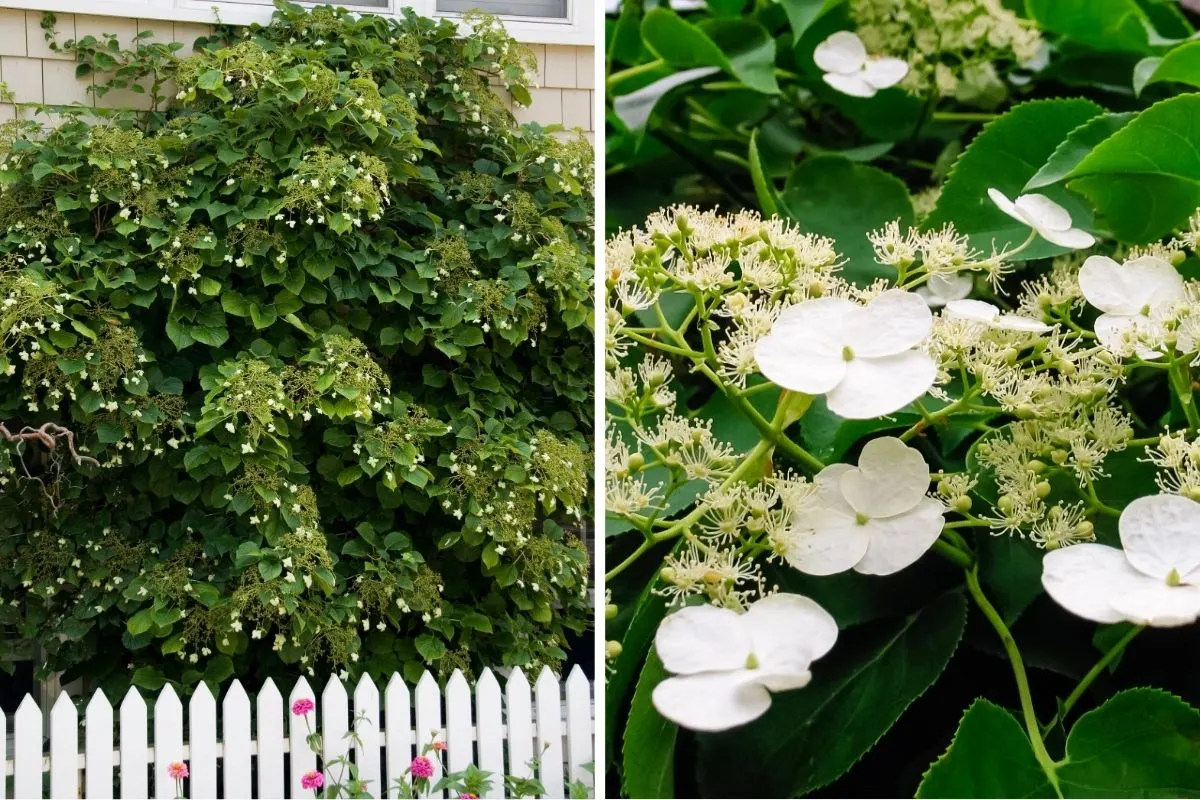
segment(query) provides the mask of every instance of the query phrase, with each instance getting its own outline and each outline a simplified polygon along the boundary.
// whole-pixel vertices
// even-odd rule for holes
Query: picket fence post
[[[319,697],[305,677],[297,680],[286,702],[273,680],[266,681],[253,701],[240,681],[231,681],[220,700],[207,685],[198,686],[185,703],[169,684],[152,697],[130,688],[116,711],[103,691],[96,691],[85,703],[62,692],[47,712],[27,695],[11,718],[12,753],[4,758],[15,798],[175,798],[177,789],[169,765],[185,761],[190,774],[184,785],[184,797],[314,797],[300,785],[304,774],[322,765],[326,785],[350,779],[346,766],[327,766],[334,759],[351,759],[372,797],[395,796],[394,781],[407,775],[414,758],[433,741],[444,743],[444,752],[430,757],[440,778],[439,760],[454,772],[475,764],[493,777],[489,798],[504,798],[504,774],[539,778],[551,798],[565,797],[567,781],[593,782],[584,765],[593,760],[595,728],[592,687],[578,667],[561,683],[547,668],[541,671],[532,687],[522,670],[514,668],[503,689],[494,672],[485,668],[474,685],[457,669],[443,688],[429,671],[412,688],[395,674],[386,683],[381,701],[379,686],[367,676],[360,677],[352,692],[336,675],[325,681]],[[290,714],[291,704],[300,699],[312,700],[314,707],[305,717]],[[307,740],[310,729],[321,733],[320,754],[313,753]],[[9,740],[8,718],[0,711],[0,729]],[[4,799],[9,785],[0,779],[0,800]],[[357,742],[346,735],[353,729]]]

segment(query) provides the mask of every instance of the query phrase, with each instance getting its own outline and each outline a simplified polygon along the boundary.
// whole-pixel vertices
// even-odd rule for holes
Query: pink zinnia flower
[[[411,763],[411,773],[414,778],[427,779],[432,777],[434,772],[433,764],[430,759],[424,756],[416,756]]]
[[[174,762],[168,765],[168,773],[169,777],[175,780],[182,780],[189,777],[189,770],[186,762]]]
[[[301,778],[301,785],[303,789],[310,790],[318,790],[322,788],[324,784],[323,774],[320,771],[314,770],[304,774]]]
[[[302,698],[295,701],[292,705],[292,714],[299,716],[304,716],[313,711],[315,707],[313,700],[308,698]]]

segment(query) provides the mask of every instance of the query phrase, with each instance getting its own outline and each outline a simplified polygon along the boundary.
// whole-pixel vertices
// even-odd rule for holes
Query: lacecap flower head
[[[1143,256],[1120,265],[1107,256],[1089,256],[1079,273],[1079,286],[1087,302],[1103,312],[1095,321],[1095,333],[1100,343],[1110,350],[1121,351],[1124,337],[1130,333],[1161,342],[1167,333],[1161,317],[1175,304],[1187,299],[1184,280],[1174,266],[1164,259],[1153,256]],[[1135,349],[1140,358],[1149,360],[1161,357],[1161,350],[1139,345]],[[1191,351],[1193,343],[1184,341],[1179,344],[1186,353]]]
[[[651,698],[659,713],[676,724],[698,731],[719,731],[743,725],[761,716],[771,706],[771,692],[797,689],[809,684],[811,663],[828,652],[837,640],[838,627],[832,616],[811,599],[797,594],[774,594],[756,601],[743,613],[711,605],[688,606],[666,617],[658,628],[654,647],[665,668],[675,675],[656,686]]]

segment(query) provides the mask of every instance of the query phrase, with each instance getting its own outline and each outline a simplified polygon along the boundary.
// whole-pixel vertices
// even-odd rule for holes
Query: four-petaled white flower
[[[1098,623],[1128,622],[1157,627],[1173,627],[1193,623],[1200,617],[1200,521],[1200,504],[1179,495],[1159,495],[1141,497],[1129,503],[1119,518],[1118,528],[1123,549],[1087,542],[1051,552],[1044,557],[1042,583],[1050,597],[1073,614]]]
[[[895,412],[924,395],[936,377],[936,366],[930,356],[915,348],[927,337],[932,326],[932,314],[920,296],[901,290],[884,291],[865,307],[843,298],[825,297],[808,300],[783,310],[770,333],[755,345],[755,358],[763,375],[783,388],[811,395],[826,394],[829,409],[846,419],[870,419]]]
[[[880,90],[896,85],[905,77],[908,71],[908,64],[901,59],[885,57],[869,57],[863,42],[854,32],[840,31],[833,34],[817,46],[813,54],[814,62],[824,72],[823,79],[836,90],[851,96],[868,98],[873,96]]]
[[[676,675],[655,686],[652,696],[653,704],[664,717],[686,728],[702,731],[720,731],[746,724],[765,713],[771,705],[770,693],[801,688],[811,681],[810,665],[833,647],[839,630],[833,617],[810,598],[795,594],[774,594],[758,600],[743,614],[711,605],[688,606],[668,616],[660,623],[655,640],[656,650],[665,668]]]
[[[1095,321],[1095,332],[1100,343],[1111,350],[1121,350],[1126,330],[1161,342],[1167,333],[1161,317],[1175,303],[1186,300],[1185,283],[1175,267],[1165,260],[1154,256],[1143,256],[1121,265],[1106,256],[1091,256],[1085,262],[1079,274],[1079,285],[1084,297],[1090,304],[1103,312]],[[1135,350],[1142,359],[1156,359],[1163,353],[1139,344]],[[1183,352],[1190,352],[1192,342],[1182,341],[1178,343]]]
[[[930,308],[941,308],[951,301],[965,299],[972,290],[974,282],[972,276],[968,273],[955,273],[953,274],[935,274],[930,276],[926,284],[916,288],[915,292],[922,297]]]
[[[930,482],[930,469],[921,454],[894,437],[882,437],[868,442],[863,448],[857,468],[846,464],[830,464],[815,477],[817,493],[796,511],[784,557],[793,566],[806,574],[829,575],[852,569],[862,574],[890,575],[912,564],[931,548],[944,528],[944,505],[926,495]]]
[[[1091,247],[1095,242],[1094,236],[1084,230],[1072,227],[1072,220],[1069,212],[1056,202],[1041,194],[1023,194],[1017,197],[1015,201],[1010,201],[1006,195],[993,188],[988,188],[988,194],[993,203],[1007,215],[1028,226],[1044,239],[1056,245],[1074,250]]]
[[[1052,328],[1038,320],[1016,314],[1002,313],[998,307],[984,301],[965,299],[948,302],[943,312],[943,316],[949,319],[973,323],[1000,330],[1035,333],[1049,332]]]

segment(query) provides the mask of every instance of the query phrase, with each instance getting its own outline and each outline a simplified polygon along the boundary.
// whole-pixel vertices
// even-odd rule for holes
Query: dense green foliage
[[[322,669],[418,674],[493,665],[558,665],[565,636],[588,625],[587,555],[575,530],[589,502],[592,371],[592,153],[588,142],[517,124],[489,82],[524,100],[532,57],[490,17],[472,18],[473,33],[411,14],[390,18],[280,5],[271,24],[202,38],[194,55],[179,59],[179,45],[147,45],[127,52],[112,38],[59,43],[104,89],[125,88],[154,94],[156,111],[103,113],[58,109],[65,119],[51,132],[18,120],[2,128],[0,146],[0,415],[12,430],[53,421],[71,429],[90,463],[65,464],[64,450],[30,442],[0,448],[0,581],[5,623],[47,650],[46,668],[114,687],[289,674]]]
[[[625,0],[607,25],[608,424],[607,587],[609,594],[607,716],[609,794],[636,797],[1195,797],[1200,791],[1195,755],[1200,728],[1196,627],[1188,614],[1174,622],[1088,621],[1059,606],[1043,586],[1044,557],[1084,541],[1121,548],[1117,519],[1133,500],[1162,494],[1200,499],[1200,416],[1195,405],[1197,345],[1188,339],[1200,315],[1200,52],[1192,13],[1169,0],[714,0],[702,8],[656,0]],[[788,308],[819,298],[863,300],[886,290],[924,291],[936,266],[960,281],[960,295],[1047,325],[1039,342],[989,328],[995,360],[953,336],[954,317],[932,298],[934,326],[922,346],[944,370],[927,396],[874,419],[842,419],[826,403],[772,386],[755,347]],[[669,669],[654,640],[663,620],[683,606],[710,604],[740,613],[773,590],[813,598],[836,619],[840,637],[801,689],[772,692],[770,708],[749,722],[716,732],[674,723],[653,692],[686,671]],[[799,526],[805,489],[827,465],[856,463],[865,444],[887,434],[918,450],[933,472],[928,492],[944,501],[946,525],[933,549],[894,575],[805,573],[788,555],[810,532]],[[1154,355],[1114,348],[1096,321],[1105,309],[1079,285],[1087,257],[1164,262],[1182,278]],[[836,91],[812,54],[839,30],[857,33],[870,56],[907,63],[905,79],[866,98]],[[1096,242],[1070,252],[1001,210],[988,191],[1049,198]],[[1102,444],[1107,414],[1122,429]]]

